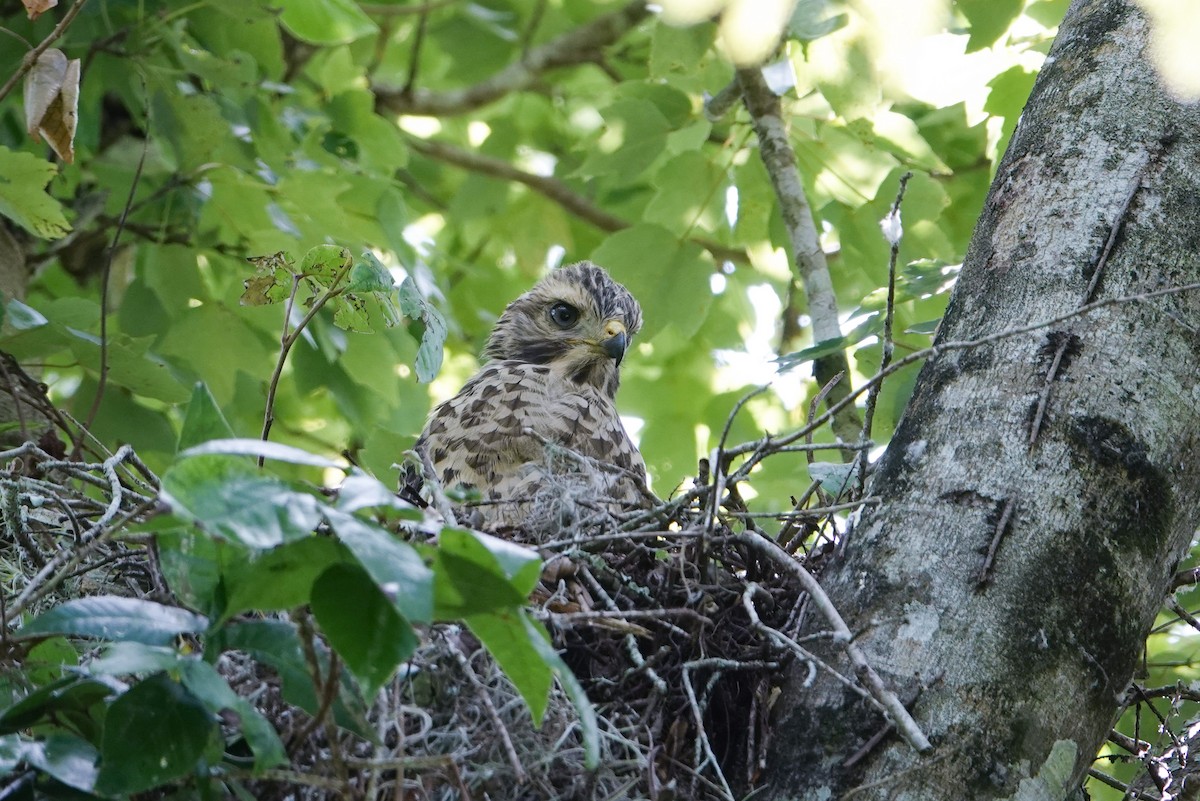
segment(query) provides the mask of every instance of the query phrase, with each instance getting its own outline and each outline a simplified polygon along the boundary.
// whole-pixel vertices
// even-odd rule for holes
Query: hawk
[[[444,488],[473,487],[481,495],[473,522],[490,529],[539,525],[560,526],[566,521],[538,519],[548,516],[577,518],[590,512],[611,513],[646,505],[654,499],[647,489],[644,461],[621,423],[614,403],[619,381],[619,366],[642,323],[641,308],[631,294],[597,265],[585,261],[555,270],[507,306],[490,334],[483,356],[488,360],[456,396],[434,408],[415,447]],[[570,513],[562,510],[567,496],[571,496]]]

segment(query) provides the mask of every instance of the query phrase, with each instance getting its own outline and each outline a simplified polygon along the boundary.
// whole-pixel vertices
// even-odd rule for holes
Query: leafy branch
[[[603,231],[611,233],[632,227],[633,223],[605,210],[561,180],[524,171],[503,160],[470,151],[440,141],[410,137],[409,142],[412,149],[426,156],[476,173],[519,183],[557,203],[569,212]],[[690,237],[689,240],[701,246],[719,261],[728,261],[743,264],[747,262],[745,250],[725,246],[705,237]]]
[[[636,0],[617,11],[603,15],[540,46],[529,50],[523,58],[475,85],[456,90],[432,91],[410,86],[399,90],[375,85],[376,109],[392,113],[432,116],[449,116],[466,113],[488,104],[510,93],[524,90],[534,84],[542,73],[552,69],[598,61],[603,48],[614,43],[649,14],[646,3]]]

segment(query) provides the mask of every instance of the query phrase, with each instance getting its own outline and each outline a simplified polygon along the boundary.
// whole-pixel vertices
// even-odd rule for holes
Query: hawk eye
[[[549,315],[552,321],[560,328],[565,330],[573,326],[578,322],[579,316],[579,309],[564,302],[557,302],[549,308]]]

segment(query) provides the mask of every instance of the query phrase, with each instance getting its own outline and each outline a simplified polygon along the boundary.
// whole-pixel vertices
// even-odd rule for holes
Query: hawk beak
[[[624,325],[620,321],[612,320],[607,323],[604,330],[606,337],[600,344],[605,353],[619,366],[627,348],[629,339]]]

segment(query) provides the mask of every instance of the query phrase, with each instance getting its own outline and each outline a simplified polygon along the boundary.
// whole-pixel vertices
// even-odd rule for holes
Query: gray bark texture
[[[864,513],[822,581],[870,662],[911,711],[935,749],[920,755],[892,733],[868,750],[862,746],[886,724],[880,713],[823,672],[807,686],[808,666],[799,663],[776,704],[765,797],[780,799],[1063,799],[1078,786],[1110,727],[1156,613],[1200,520],[1200,293],[1191,291],[1108,305],[1056,325],[962,350],[947,349],[924,365],[905,415],[871,482],[882,504]],[[1066,314],[1091,301],[1143,294],[1200,282],[1200,106],[1177,103],[1162,89],[1149,60],[1148,22],[1132,1],[1077,0],[1071,6],[992,186],[937,341],[971,340]],[[826,660],[853,676],[835,643],[819,650]],[[823,624],[810,614],[811,632]]]

